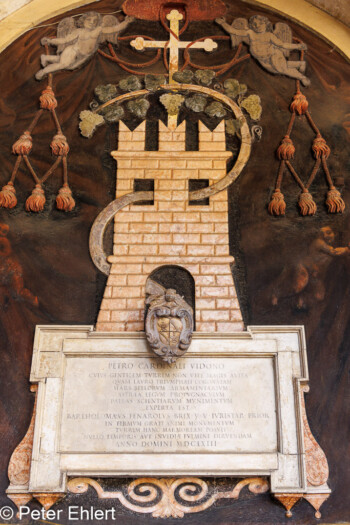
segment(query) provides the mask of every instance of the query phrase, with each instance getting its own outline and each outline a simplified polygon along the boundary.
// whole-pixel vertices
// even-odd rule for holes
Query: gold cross
[[[141,37],[138,37],[130,42],[131,46],[137,50],[142,51],[147,48],[162,48],[169,47],[169,84],[175,85],[178,83],[173,78],[174,73],[179,70],[179,49],[184,49],[192,42],[184,42],[179,40],[179,22],[183,19],[183,15],[178,10],[172,10],[167,16],[167,18],[170,22],[170,37],[169,41],[149,41],[145,40]],[[191,47],[193,49],[202,49],[209,53],[218,47],[217,43],[208,38],[201,42],[194,43]],[[174,121],[174,116],[170,119]]]
[[[181,42],[179,39],[179,23],[183,18],[182,14],[174,8],[167,16],[170,23],[170,40],[161,42],[158,40],[145,40],[140,36],[131,41],[130,45],[139,51],[142,51],[147,48],[162,48],[169,47],[169,84],[178,84],[173,78],[174,73],[179,70],[179,49],[184,49],[192,42]],[[217,43],[210,38],[206,38],[203,42],[197,42],[190,47],[193,49],[203,49],[209,53],[218,47]],[[168,127],[171,129],[175,129],[177,124],[177,115],[169,115],[168,120]]]
[[[174,73],[178,71],[179,61],[179,49],[187,47],[191,42],[183,42],[179,40],[179,22],[183,19],[183,15],[176,10],[172,10],[167,16],[167,18],[170,22],[170,37],[169,41],[146,41],[141,36],[131,41],[131,46],[140,51],[144,50],[146,48],[163,48],[167,46],[169,49],[169,84],[173,84],[177,83],[172,78]],[[191,48],[196,49],[203,49],[208,52],[210,52],[217,48],[217,43],[208,38],[201,42],[197,42],[192,45]]]

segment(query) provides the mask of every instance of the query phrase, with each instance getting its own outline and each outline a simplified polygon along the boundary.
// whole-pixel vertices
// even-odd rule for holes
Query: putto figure
[[[317,237],[310,244],[307,254],[294,262],[294,264],[285,267],[274,284],[274,288],[272,296],[272,304],[276,307],[280,299],[293,296],[297,299],[295,307],[299,310],[306,310],[308,299],[312,304],[316,301],[320,302],[324,300],[326,291],[326,280],[329,267],[334,257],[348,256],[350,253],[350,246],[340,247],[334,247],[335,235],[331,227],[325,226],[319,230]]]
[[[234,48],[241,42],[246,43],[249,47],[251,55],[270,73],[283,75],[300,80],[304,86],[310,86],[310,81],[305,75],[306,61],[293,61],[287,60],[291,50],[306,50],[307,46],[303,43],[295,44],[292,43],[292,32],[288,25],[283,23],[276,23],[274,29],[270,21],[264,16],[256,15],[249,18],[249,24],[246,19],[242,18],[235,19],[230,26],[223,17],[216,19],[216,23],[222,26],[225,31],[231,35],[231,41]]]
[[[77,20],[77,26],[75,18],[71,17],[64,18],[58,25],[57,32],[57,38],[44,38],[40,41],[42,45],[52,45],[57,46],[57,55],[51,55],[45,54],[41,55],[41,64],[43,68],[37,72],[35,76],[37,80],[40,80],[50,73],[66,69],[73,70],[85,63],[97,50],[100,44],[107,42],[118,44],[118,36],[135,18],[128,16],[120,23],[117,18],[111,15],[101,16],[98,12],[91,11],[80,16]]]

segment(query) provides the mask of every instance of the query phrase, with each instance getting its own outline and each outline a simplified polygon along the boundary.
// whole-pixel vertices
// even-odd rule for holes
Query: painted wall
[[[254,146],[253,154],[244,173],[230,189],[230,251],[237,259],[234,275],[247,324],[304,324],[306,329],[311,389],[306,401],[311,429],[326,453],[330,466],[330,485],[334,493],[324,505],[321,523],[347,521],[350,515],[348,450],[350,405],[348,396],[349,352],[349,257],[332,258],[321,276],[323,295],[317,293],[319,282],[312,276],[301,308],[299,302],[300,296],[293,287],[297,266],[310,257],[310,246],[325,225],[331,227],[335,235],[334,246],[346,246],[350,241],[348,228],[350,201],[347,179],[349,139],[349,65],[333,48],[293,22],[293,34],[308,44],[308,74],[313,82],[307,93],[312,114],[332,150],[329,165],[347,204],[347,210],[343,215],[329,216],[324,206],[324,197],[327,189],[323,175],[314,182],[314,195],[319,209],[315,217],[301,218],[296,205],[298,190],[287,176],[284,191],[288,205],[286,218],[269,217],[266,207],[274,187],[278,166],[275,151],[285,132],[289,117],[288,106],[294,91],[294,82],[287,78],[271,76],[252,60],[242,63],[224,77],[235,77],[261,96],[263,136]],[[88,237],[91,226],[98,213],[112,200],[115,190],[115,165],[108,152],[116,148],[116,133],[114,126],[101,128],[88,142],[78,132],[78,115],[94,97],[94,88],[99,84],[116,83],[127,73],[97,54],[83,69],[56,75],[54,85],[59,104],[58,111],[63,129],[71,146],[69,161],[70,182],[77,204],[75,211],[67,214],[56,211],[54,201],[62,180],[54,177],[46,188],[47,204],[41,215],[24,212],[24,202],[34,186],[22,171],[17,186],[18,206],[11,211],[0,209],[0,222],[9,225],[10,252],[0,267],[1,400],[0,405],[0,505],[10,504],[4,493],[8,483],[6,470],[11,453],[26,431],[30,419],[33,401],[28,382],[35,324],[94,324],[96,320],[106,279],[94,268],[88,253]],[[34,80],[41,53],[40,38],[54,35],[52,28],[40,28],[26,33],[0,55],[0,68],[2,72],[0,138],[1,185],[6,183],[14,162],[11,147],[35,114],[42,85]],[[206,513],[185,518],[186,523],[286,523],[283,508],[268,495],[253,496],[245,492],[237,502],[225,501]],[[49,119],[42,119],[34,136],[33,163],[43,172],[50,164],[49,138],[53,129]],[[310,152],[311,133],[300,121],[296,127],[294,139],[298,154],[294,163],[297,169],[305,178],[312,163]],[[267,12],[260,8],[233,1],[229,3],[229,18]],[[316,523],[312,508],[304,501],[295,507],[293,523]],[[133,514],[117,506],[118,517],[125,525],[155,523],[151,518]],[[92,492],[83,497],[73,496],[59,504],[64,508],[70,503],[87,506],[98,501]],[[218,29],[206,23],[190,27],[188,35],[194,38]],[[13,264],[23,276],[23,285],[32,295],[18,293],[13,278]],[[97,5],[100,12],[116,11],[120,2],[105,0]],[[165,38],[163,32],[155,22],[141,27],[154,37]],[[216,58],[226,62],[230,48],[223,45]],[[119,52],[130,57],[130,50],[123,44]],[[281,21],[280,15],[268,14],[272,22]],[[218,480],[220,485],[230,488],[230,480]],[[165,111],[158,107],[157,117],[166,118]],[[278,305],[274,304],[273,295],[278,293]],[[194,54],[197,61],[203,60],[203,56]],[[164,72],[161,62],[156,72]],[[74,13],[92,9],[88,6]]]

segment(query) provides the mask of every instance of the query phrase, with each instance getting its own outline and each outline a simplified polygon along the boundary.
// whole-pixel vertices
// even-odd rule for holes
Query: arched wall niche
[[[195,321],[195,280],[189,271],[182,267],[177,265],[164,265],[155,269],[147,278],[150,279],[161,285],[162,287],[175,289],[178,294],[185,299],[186,302],[190,305],[193,310],[194,316],[194,323]]]

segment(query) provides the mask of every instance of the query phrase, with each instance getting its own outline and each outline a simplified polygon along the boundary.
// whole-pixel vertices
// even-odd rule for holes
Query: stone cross
[[[173,84],[177,83],[172,78],[174,73],[178,71],[179,61],[179,49],[187,47],[191,42],[184,42],[179,40],[179,22],[183,19],[183,15],[176,10],[172,10],[167,16],[167,18],[170,22],[170,41],[146,41],[141,36],[131,41],[131,46],[140,51],[141,51],[147,48],[162,48],[169,47],[169,84]],[[217,43],[208,38],[201,42],[194,43],[190,48],[197,49],[203,49],[208,52],[210,52],[217,48]]]

